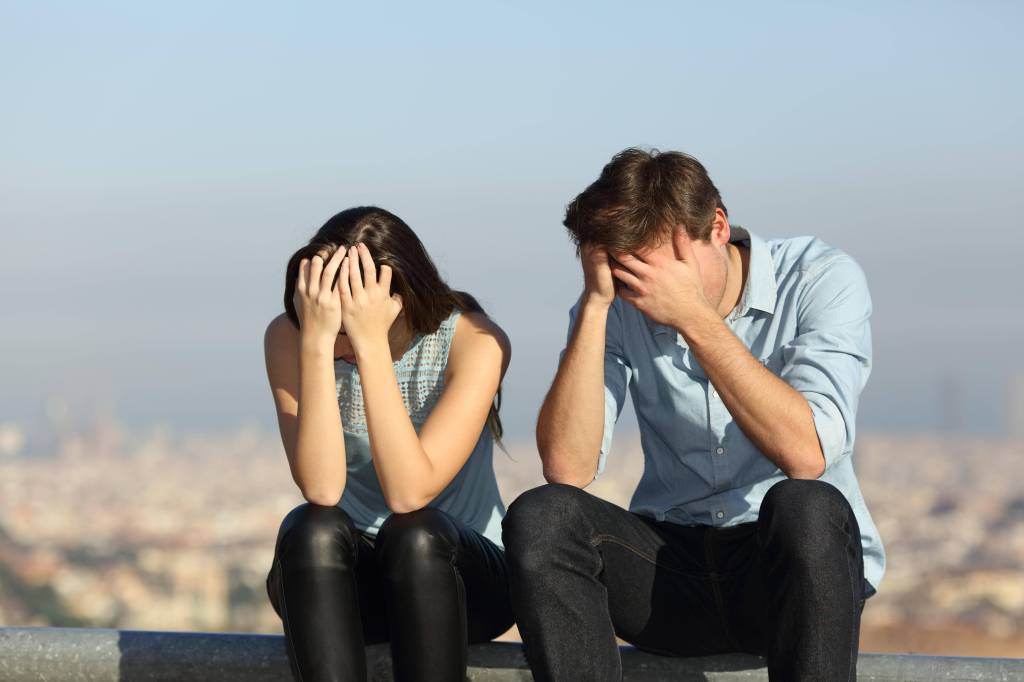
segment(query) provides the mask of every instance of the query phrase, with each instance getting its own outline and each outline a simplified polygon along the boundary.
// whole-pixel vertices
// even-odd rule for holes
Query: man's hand
[[[610,306],[614,299],[615,293],[615,285],[610,266],[610,260],[607,250],[602,246],[591,244],[585,244],[580,246],[580,254],[584,275],[584,284],[585,300],[591,302],[606,306]]]
[[[673,249],[671,253],[664,248],[653,250],[641,256],[637,254],[623,254],[616,257],[616,264],[611,267],[611,274],[626,286],[618,291],[621,297],[632,304],[651,320],[681,330],[685,329],[702,315],[713,309],[704,294],[699,265],[691,245],[680,228],[673,232]]]

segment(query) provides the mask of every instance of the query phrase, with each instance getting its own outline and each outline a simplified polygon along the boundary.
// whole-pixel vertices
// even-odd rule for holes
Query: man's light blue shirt
[[[740,302],[724,320],[757,359],[808,399],[825,461],[825,473],[819,478],[836,486],[852,505],[860,528],[866,580],[877,590],[885,569],[885,555],[879,534],[861,495],[852,462],[857,401],[871,369],[870,315],[872,307],[864,272],[850,256],[812,237],[765,241],[741,227],[732,226],[732,241],[749,246],[749,271]],[[683,338],[675,329],[652,321],[617,296],[608,312],[605,360],[605,429],[596,476],[603,472],[614,428],[629,388],[638,420],[646,468],[629,505],[632,512],[678,523],[723,526],[755,521],[766,490],[787,476],[741,432]],[[578,311],[579,301],[570,312],[570,334]]]

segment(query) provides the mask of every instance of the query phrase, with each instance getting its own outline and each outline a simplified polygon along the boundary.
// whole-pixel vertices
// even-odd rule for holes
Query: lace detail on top
[[[444,374],[456,321],[460,313],[456,308],[434,333],[416,335],[403,357],[392,363],[403,402],[417,432],[426,419],[444,388]],[[336,393],[344,431],[351,434],[367,435],[366,415],[360,378],[357,366],[340,359],[335,361]]]

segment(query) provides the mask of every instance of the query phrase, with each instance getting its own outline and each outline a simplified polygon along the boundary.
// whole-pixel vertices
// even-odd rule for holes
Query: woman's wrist
[[[330,354],[333,358],[334,343],[334,339],[324,334],[300,333],[300,350],[303,355],[317,355]]]
[[[391,363],[391,350],[387,335],[384,335],[376,339],[367,339],[357,342],[353,339],[353,352],[358,363],[369,362],[386,359],[389,364]]]

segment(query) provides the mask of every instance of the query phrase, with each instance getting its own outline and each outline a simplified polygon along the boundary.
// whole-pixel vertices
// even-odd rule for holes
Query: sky
[[[215,430],[253,422],[277,428],[262,357],[262,331],[282,307],[284,263],[329,216],[350,205],[375,204],[397,213],[417,232],[451,285],[474,293],[514,344],[503,409],[509,440],[527,440],[565,339],[567,313],[582,287],[579,267],[561,222],[565,206],[618,150],[635,145],[685,151],[702,160],[724,197],[732,221],[768,238],[813,234],[853,255],[866,271],[873,300],[874,368],[860,405],[859,429],[909,432],[957,429],[997,437],[1008,429],[1011,378],[1023,375],[1024,310],[1019,293],[1024,142],[1022,4],[1009,2],[793,3],[509,3],[482,1],[459,3],[0,2],[0,422],[37,423],[55,398],[84,418],[104,410],[131,424]]]

